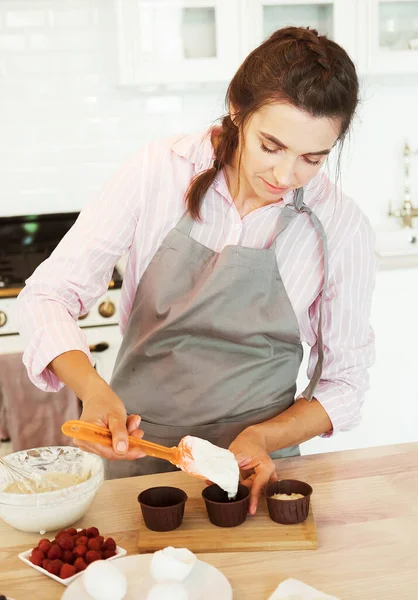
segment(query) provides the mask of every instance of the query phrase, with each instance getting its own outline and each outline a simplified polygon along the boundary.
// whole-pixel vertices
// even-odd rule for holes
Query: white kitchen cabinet
[[[306,454],[407,442],[418,441],[418,318],[416,318],[416,308],[418,304],[418,268],[390,270],[379,270],[377,274],[371,321],[376,335],[376,363],[370,371],[370,389],[367,393],[362,412],[363,417],[361,424],[350,432],[341,432],[331,439],[316,438],[301,445],[301,453]],[[304,368],[297,386],[300,390],[305,382]]]
[[[245,0],[242,15],[242,27],[245,32],[243,51],[246,53],[259,44],[275,30],[285,26],[310,26],[334,40],[345,48],[355,63],[360,74],[418,73],[418,0]]]
[[[309,26],[330,37],[345,48],[355,63],[360,74],[378,73],[382,74],[418,72],[418,0],[114,0],[118,43],[118,82],[124,85],[149,85],[206,82],[228,82],[244,58],[275,30],[285,26]]]
[[[235,0],[116,0],[116,12],[118,32],[118,48],[119,80],[120,84],[162,84],[194,82],[227,81],[232,77],[240,62],[239,31],[239,19],[240,1]]]
[[[361,38],[362,70],[368,73],[384,74],[399,73],[418,73],[418,0],[368,0],[359,4],[359,17],[365,25],[365,34]]]
[[[248,52],[260,43],[276,30],[286,26],[301,26],[315,28],[321,34],[326,35],[344,47],[353,59],[357,60],[357,20],[357,3],[352,0],[246,0],[243,16],[243,28],[247,28],[244,37],[244,51]]]

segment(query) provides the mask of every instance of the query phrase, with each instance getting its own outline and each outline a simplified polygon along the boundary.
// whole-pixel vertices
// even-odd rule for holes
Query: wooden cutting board
[[[312,499],[308,519],[302,523],[294,525],[283,525],[273,522],[269,517],[265,498],[261,498],[257,512],[255,516],[248,516],[246,520],[242,525],[231,528],[223,528],[213,525],[209,520],[201,493],[205,486],[200,487],[195,485],[196,479],[191,486],[182,485],[188,496],[182,525],[175,530],[167,532],[157,532],[149,530],[144,523],[141,511],[138,543],[139,553],[151,553],[168,546],[185,547],[195,553],[226,552],[274,551],[309,550],[317,548],[317,532],[312,510]]]

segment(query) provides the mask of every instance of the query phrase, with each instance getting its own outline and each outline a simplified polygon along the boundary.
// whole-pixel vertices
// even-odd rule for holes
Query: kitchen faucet
[[[388,216],[393,217],[401,218],[402,226],[413,229],[413,219],[418,216],[418,208],[413,206],[411,199],[410,180],[410,159],[411,155],[418,154],[418,151],[412,151],[407,141],[405,142],[403,154],[404,158],[404,201],[400,209],[392,210],[391,203],[389,202]]]

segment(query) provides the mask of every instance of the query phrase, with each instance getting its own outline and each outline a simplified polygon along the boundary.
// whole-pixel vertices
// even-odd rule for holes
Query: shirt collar
[[[195,172],[198,173],[207,169],[211,166],[214,159],[215,158],[214,151],[211,141],[211,129],[208,130],[184,136],[174,142],[172,146],[172,151],[178,155],[184,158],[193,164],[195,168]]]

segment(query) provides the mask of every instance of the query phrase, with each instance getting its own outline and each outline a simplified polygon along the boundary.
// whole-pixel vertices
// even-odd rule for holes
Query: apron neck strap
[[[302,187],[295,190],[295,194],[293,202],[293,205],[296,207],[297,211],[301,211],[302,206],[304,206],[304,191],[303,187]]]
[[[298,188],[295,192],[294,198],[292,204],[285,206],[283,209],[279,219],[276,235],[270,247],[275,249],[279,235],[284,231],[290,222],[294,219],[297,214],[306,213],[310,219],[321,241],[323,258],[323,270],[324,274],[323,281],[323,286],[319,302],[319,313],[317,337],[318,358],[313,375],[308,385],[302,394],[308,401],[312,400],[313,394],[322,374],[324,354],[324,350],[322,330],[324,306],[328,282],[329,261],[327,240],[324,228],[321,222],[315,214],[304,202],[304,192],[303,188]]]
[[[327,239],[322,223],[312,210],[304,204],[299,211],[307,213],[311,221],[321,240],[322,245],[323,263],[323,286],[319,301],[319,313],[317,335],[317,345],[318,359],[311,379],[308,385],[302,394],[308,401],[312,400],[315,389],[321,377],[322,373],[324,354],[324,348],[322,331],[323,327],[323,317],[326,294],[328,286],[329,270],[329,259]]]
[[[304,196],[304,192],[303,188],[298,188],[294,194],[294,198],[292,203],[284,207],[280,215],[277,228],[275,237],[274,237],[270,247],[271,248],[275,249],[277,240],[280,234],[286,229],[290,222],[294,219],[296,215],[302,211],[302,207],[305,206],[303,200]]]

